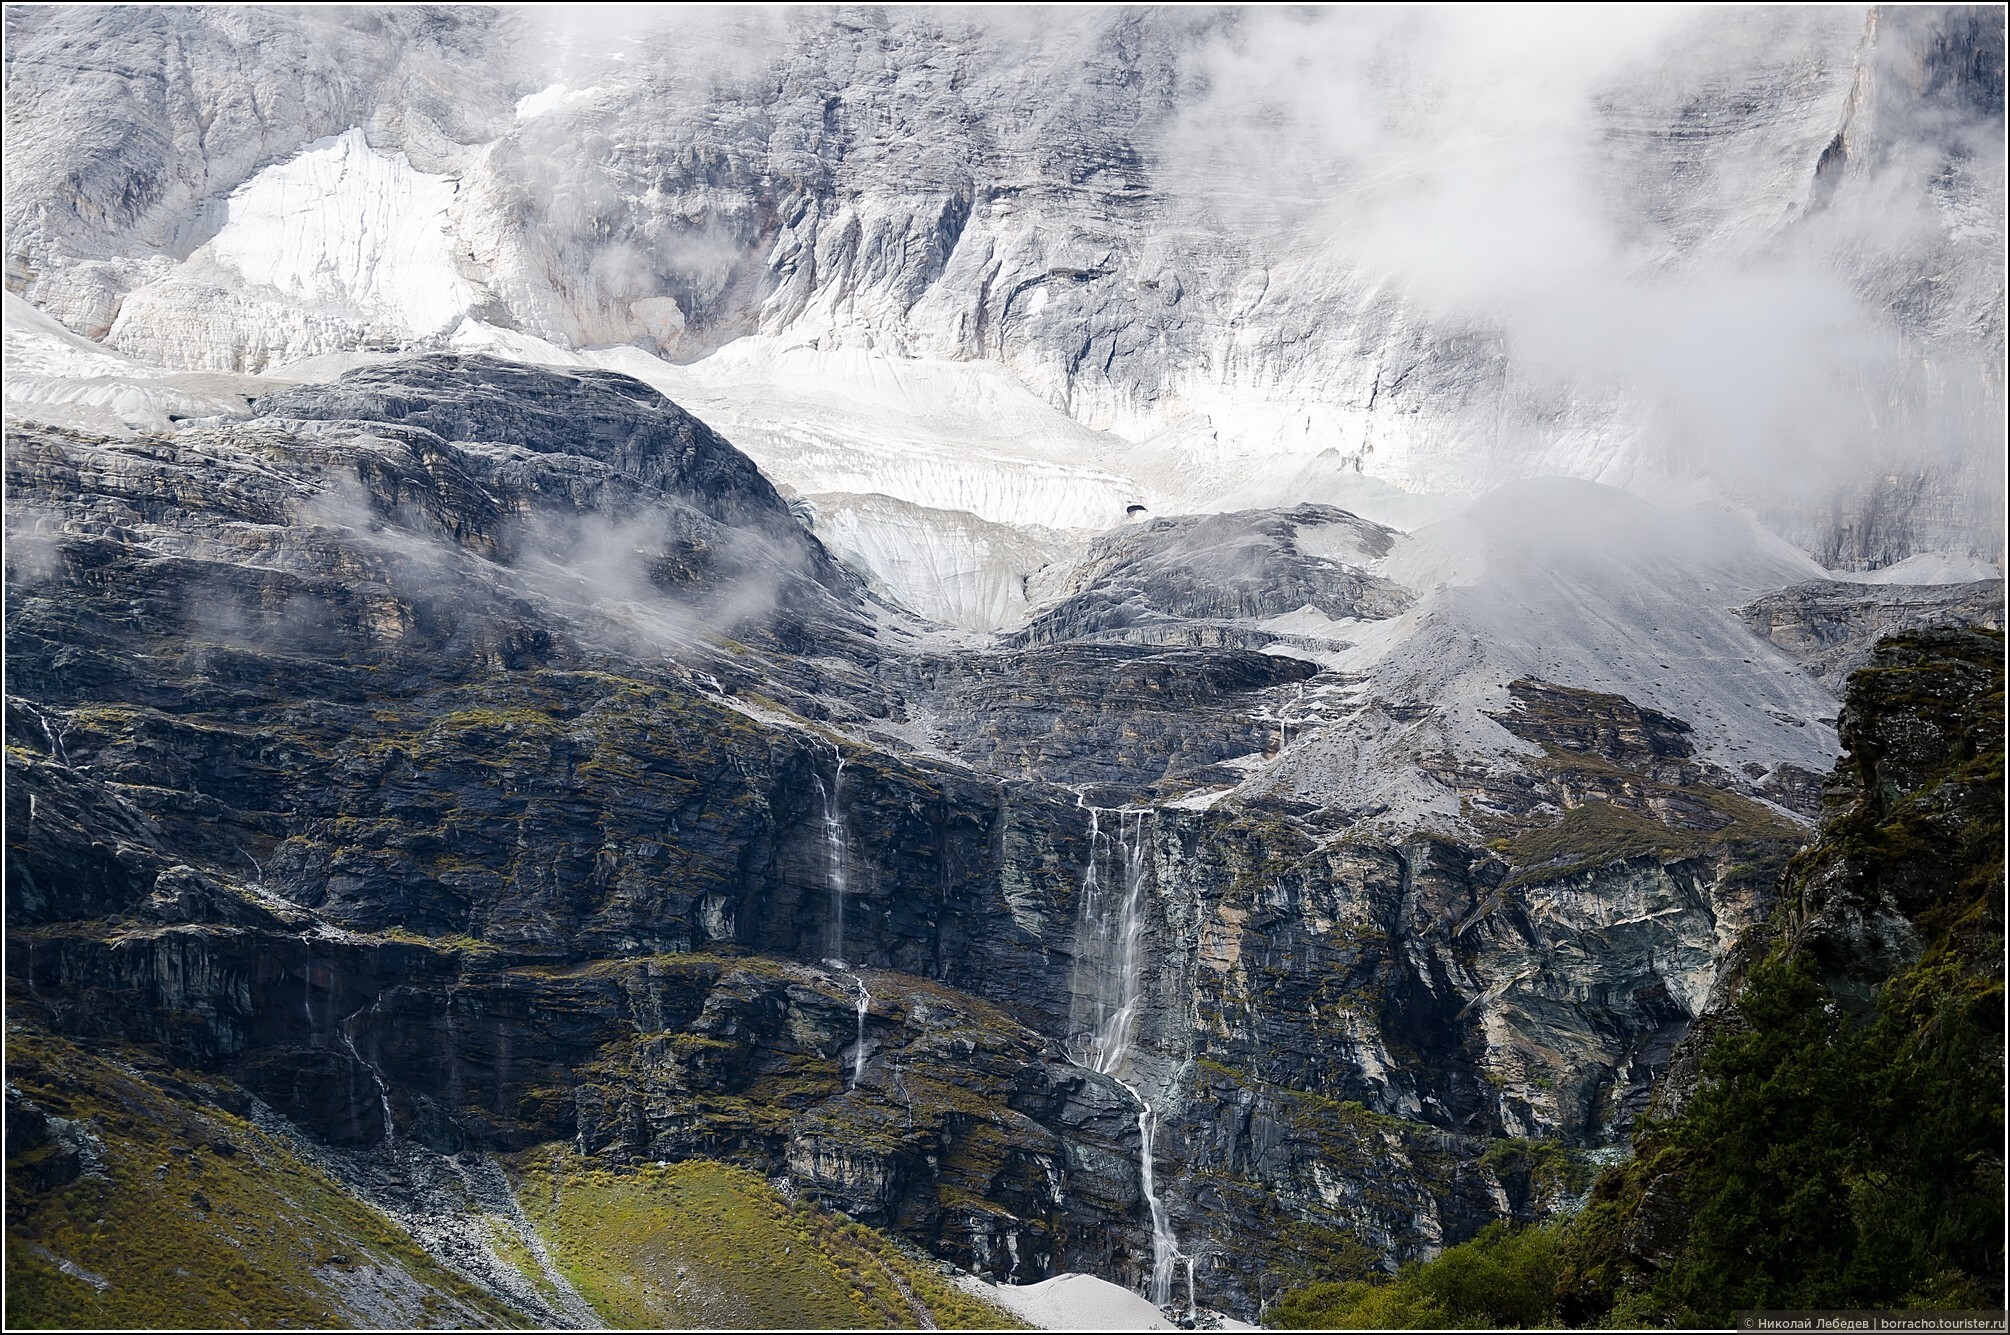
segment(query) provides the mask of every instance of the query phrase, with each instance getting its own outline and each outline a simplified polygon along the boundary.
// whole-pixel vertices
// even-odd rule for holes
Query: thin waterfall
[[[460,1108],[465,1092],[462,1069],[460,1036],[456,1009],[461,976],[457,973],[447,989],[445,1011],[447,1078],[448,1099],[451,1107]]]
[[[384,1124],[385,1144],[391,1145],[396,1143],[396,1129],[388,1093],[388,1085],[376,1064],[364,1059],[359,1052],[348,1029],[363,1013],[377,1014],[381,1001],[381,996],[367,1007],[361,1007],[335,1026],[335,1033],[349,1057],[369,1072],[375,1086]]]
[[[856,972],[848,974],[856,986],[858,994],[855,1003],[857,1022],[856,1040],[854,1045],[851,1088],[857,1089],[862,1080],[866,1063],[866,1021],[870,1008],[872,997],[862,978]]]
[[[310,1045],[320,1046],[319,1031],[314,1012],[313,1000],[314,982],[314,943],[311,933],[303,932],[300,938],[303,946],[303,1012],[307,1028],[307,1035]]]
[[[820,796],[826,855],[826,880],[830,898],[828,920],[826,958],[842,963],[844,959],[844,906],[848,885],[848,844],[841,805],[842,783],[845,760],[842,752],[834,747],[836,762],[832,784],[827,788],[819,774],[813,770],[813,778]]]
[[[1146,811],[1119,810],[1114,840],[1103,833],[1101,810],[1091,807],[1090,859],[1083,880],[1074,990],[1080,1010],[1074,1028],[1086,1047],[1085,1066],[1117,1079],[1137,1103],[1140,1140],[1140,1188],[1150,1216],[1153,1255],[1149,1298],[1158,1307],[1171,1302],[1174,1272],[1181,1255],[1167,1209],[1156,1188],[1154,1161],[1157,1113],[1140,1089],[1122,1078],[1128,1066],[1144,993],[1144,915],[1147,878]],[[1103,862],[1113,863],[1114,884],[1105,882]]]
[[[1157,1114],[1138,1089],[1126,1085],[1140,1105],[1139,1124],[1141,1140],[1140,1174],[1142,1193],[1146,1200],[1152,1228],[1153,1258],[1150,1301],[1161,1308],[1171,1302],[1174,1272],[1181,1255],[1168,1212],[1155,1187],[1154,1149]]]
[[[866,1064],[866,1022],[873,996],[860,976],[852,972],[844,957],[844,909],[848,888],[849,854],[847,830],[841,802],[845,758],[841,749],[834,745],[835,766],[832,780],[828,788],[813,768],[813,775],[820,797],[826,859],[826,877],[829,894],[826,960],[845,972],[857,989],[855,1008],[857,1024],[851,1068],[851,1088],[857,1088],[863,1078]]]

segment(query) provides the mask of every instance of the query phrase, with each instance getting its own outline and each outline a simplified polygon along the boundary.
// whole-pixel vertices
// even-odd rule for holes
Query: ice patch
[[[588,99],[600,93],[601,89],[597,86],[575,90],[560,82],[518,100],[515,110],[516,118],[520,121],[527,120],[540,116],[566,105]]]
[[[696,363],[674,366],[635,348],[609,348],[583,354],[595,363],[636,376],[695,413],[755,459],[769,476],[804,492],[880,493],[933,509],[962,511],[993,523],[1102,530],[1123,523],[1128,504],[1156,502],[1152,487],[1125,466],[1129,443],[1082,426],[1029,390],[1009,369],[994,363],[896,359],[857,349],[822,349],[758,336],[739,339]]]
[[[835,554],[862,571],[887,597],[941,624],[975,630],[994,630],[1022,622],[1030,606],[1029,588],[1040,571],[1072,560],[1086,546],[1087,536],[1038,527],[993,524],[963,512],[931,509],[884,495],[825,493],[805,497],[814,510],[816,535]]]
[[[237,272],[248,285],[271,288],[296,302],[362,312],[416,336],[447,332],[478,302],[473,287],[459,276],[449,211],[458,187],[451,178],[416,171],[402,154],[389,156],[371,150],[360,127],[312,143],[293,158],[258,173],[228,197],[225,224],[205,248],[214,263]]]

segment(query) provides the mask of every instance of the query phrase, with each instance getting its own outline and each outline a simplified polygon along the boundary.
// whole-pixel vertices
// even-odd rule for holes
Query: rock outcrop
[[[1743,935],[1691,1031],[1674,1052],[1630,1162],[1603,1174],[1571,1235],[1558,1294],[1565,1321],[1601,1325],[1654,1315],[1704,1325],[1740,1303],[1814,1300],[1943,1308],[1985,1306],[2001,1297],[2003,1019],[2003,635],[1956,625],[1886,636],[1851,678],[1841,722],[1847,751],[1826,788],[1819,837],[1787,866],[1777,915]],[[1783,1237],[1795,1244],[1769,1250],[1755,1240]]]
[[[1839,694],[1852,673],[1869,663],[1881,639],[1893,634],[1933,625],[1956,625],[2002,630],[2004,586],[2001,580],[1978,580],[1961,583],[1913,586],[1891,584],[1875,585],[1823,582],[1798,585],[1760,599],[1741,611],[1752,630],[1803,663],[1808,672]]]

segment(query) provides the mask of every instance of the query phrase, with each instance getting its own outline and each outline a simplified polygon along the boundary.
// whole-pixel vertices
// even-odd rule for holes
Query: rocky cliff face
[[[2000,632],[1954,626],[1899,633],[1882,640],[1850,681],[1841,727],[1847,751],[1825,789],[1820,836],[1787,866],[1778,915],[1742,938],[1690,1035],[1677,1048],[1631,1162],[1604,1175],[1567,1245],[1559,1297],[1563,1319],[1583,1324],[1625,1323],[1656,1312],[1686,1323],[1711,1321],[1741,1302],[1823,1301],[1951,1307],[1997,1300],[2001,1292],[2002,940],[2003,641]],[[1794,1237],[1793,1246],[1770,1249],[1757,1238]]]
[[[2002,16],[1976,10],[1744,12],[1601,31],[1602,66],[1527,15],[1480,44],[1428,17],[1177,10],[749,14],[589,39],[514,11],[17,8],[7,13],[7,970],[36,1084],[8,1103],[30,1147],[9,1219],[45,1216],[131,1128],[50,1101],[70,1070],[196,1127],[254,1126],[259,1149],[406,1230],[370,1252],[381,1292],[314,1257],[301,1291],[345,1314],[460,1317],[588,1320],[547,1259],[495,1156],[596,1171],[721,1159],[971,1270],[1019,1281],[1072,1268],[1251,1315],[1291,1280],[1385,1266],[1567,1203],[1686,1061],[1734,989],[1841,746],[1889,770],[1912,743],[1839,711],[1837,689],[1883,634],[1937,623],[1998,627]],[[1916,884],[1809,908],[1843,955],[1906,954]],[[51,1292],[106,1279],[35,1240]]]
[[[1751,629],[1800,661],[1819,680],[1840,693],[1852,673],[1870,662],[1879,642],[1889,635],[1927,626],[1953,624],[2000,631],[2004,600],[2001,582],[1986,580],[1950,585],[1860,585],[1837,582],[1812,583],[1789,588],[1753,603],[1742,612]]]
[[[1387,532],[1330,507],[1138,527],[1096,546],[1027,646],[965,644],[874,600],[733,446],[632,379],[427,355],[260,399],[256,416],[129,438],[23,430],[9,451],[9,995],[21,1022],[94,1043],[130,1043],[230,1083],[362,1166],[355,1189],[407,1212],[427,1155],[515,1151],[561,1141],[604,1163],[728,1158],[973,1270],[1020,1281],[1077,1268],[1159,1292],[1189,1270],[1202,1300],[1248,1313],[1293,1274],[1425,1253],[1499,1216],[1536,1217],[1571,1190],[1521,1148],[1540,1137],[1579,1155],[1620,1138],[1711,986],[1724,945],[1767,911],[1766,874],[1798,841],[1798,825],[1762,786],[1709,760],[1692,724],[1614,695],[1517,679],[1491,719],[1516,758],[1435,752],[1418,773],[1463,812],[1433,832],[1244,783],[1304,740],[1359,725],[1291,711],[1354,680],[1328,665],[1334,624],[1378,626],[1414,596],[1367,567],[1389,555]],[[1324,635],[1265,631],[1272,566],[1301,582]],[[1250,588],[1194,582],[1199,555],[1224,544],[1249,554]],[[479,1283],[483,1269],[442,1243],[439,1259]]]

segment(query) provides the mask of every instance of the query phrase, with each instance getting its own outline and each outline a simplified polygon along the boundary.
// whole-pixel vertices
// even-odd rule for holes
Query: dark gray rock
[[[1034,616],[1012,639],[1025,647],[1078,639],[1112,640],[1131,643],[1259,648],[1274,638],[1228,623],[1278,616],[1311,606],[1332,619],[1389,617],[1410,604],[1408,591],[1364,569],[1389,552],[1395,533],[1331,506],[1307,504],[1288,510],[1264,510],[1149,520],[1100,537],[1076,566],[1058,602]]]
[[[1520,682],[1504,723],[1544,751],[1520,771],[1442,776],[1485,808],[1489,846],[1376,832],[1302,802],[1146,810],[1143,804],[1221,781],[1270,747],[1276,701],[1318,671],[1278,652],[1085,640],[956,655],[863,598],[729,446],[631,383],[431,357],[276,401],[256,420],[120,441],[27,429],[7,462],[25,544],[9,544],[9,971],[22,1021],[94,1041],[133,1043],[252,1091],[328,1144],[486,1151],[565,1141],[614,1160],[709,1155],[743,1162],[962,1264],[1023,1280],[1074,1268],[1140,1283],[1152,1262],[1135,1089],[1158,1109],[1154,1177],[1203,1299],[1250,1313],[1279,1280],[1365,1244],[1389,1265],[1561,1202],[1488,1148],[1503,1136],[1559,1137],[1573,1154],[1619,1137],[1713,980],[1720,940],[1765,911],[1760,871],[1781,838],[1695,760],[1684,723],[1612,697]],[[1374,593],[1373,579],[1297,545],[1329,530],[1371,550],[1377,534],[1335,510],[1238,517],[1230,529],[1291,567],[1336,612]],[[1171,541],[1082,589],[1088,607],[1140,568],[1188,573],[1134,590],[1155,618],[1264,610],[1199,586],[1198,549]],[[1113,1077],[1093,1069],[1091,1033],[1122,996],[1136,1016]],[[1606,811],[1611,847],[1549,846],[1574,809]],[[600,424],[569,449],[568,416]],[[1133,931],[1135,973],[1112,974]]]
[[[1839,695],[1851,673],[1869,662],[1878,642],[1885,636],[1930,625],[1955,625],[2002,629],[2005,587],[2002,580],[1984,580],[1963,584],[1918,586],[1815,581],[1773,593],[1741,609],[1741,615],[1753,631],[1800,662],[1817,679]]]

